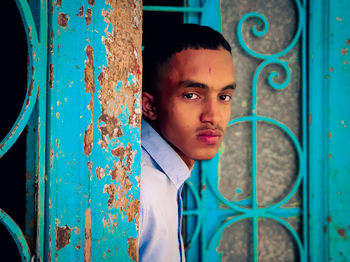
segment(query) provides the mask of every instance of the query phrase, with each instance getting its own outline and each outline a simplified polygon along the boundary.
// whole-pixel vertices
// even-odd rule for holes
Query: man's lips
[[[214,145],[212,144],[217,144],[222,134],[219,130],[203,130],[198,133],[197,138],[200,141],[204,143]]]

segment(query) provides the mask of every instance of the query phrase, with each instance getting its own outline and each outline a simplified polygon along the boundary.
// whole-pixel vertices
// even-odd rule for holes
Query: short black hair
[[[165,27],[162,31],[150,33],[153,35],[148,37],[149,41],[144,43],[143,58],[143,91],[147,92],[154,95],[156,83],[158,78],[159,68],[172,58],[172,56],[177,53],[187,49],[207,49],[216,50],[220,48],[223,48],[231,53],[231,48],[229,44],[221,34],[209,27],[195,24],[182,24],[180,25]]]

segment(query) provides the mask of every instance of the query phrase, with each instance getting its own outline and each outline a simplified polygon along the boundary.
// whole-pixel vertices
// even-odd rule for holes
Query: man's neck
[[[193,167],[195,162],[195,160],[189,158],[185,155],[184,155],[182,151],[181,151],[167,140],[161,133],[156,121],[152,121],[148,120],[147,121],[156,132],[167,142],[180,157],[182,159],[189,169],[190,171]]]

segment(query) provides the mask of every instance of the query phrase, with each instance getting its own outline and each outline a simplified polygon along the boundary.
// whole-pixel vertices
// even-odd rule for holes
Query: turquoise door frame
[[[309,77],[308,81],[309,91],[309,177],[309,227],[310,261],[346,261],[350,260],[350,171],[350,82],[350,1],[343,1],[339,0],[333,1],[324,0],[318,1],[310,1],[309,18]]]
[[[139,176],[140,172],[140,132],[141,114],[139,101],[141,86],[141,56],[142,3],[138,1],[110,1],[78,0],[62,1],[16,0],[27,35],[29,61],[27,94],[20,114],[15,124],[0,145],[0,156],[4,155],[17,139],[27,124],[28,126],[27,142],[26,227],[24,233],[4,211],[0,210],[0,220],[12,235],[17,245],[23,261],[67,261],[71,260],[92,261],[115,261],[116,256],[124,261],[136,261],[138,257]]]
[[[49,20],[48,77],[47,138],[46,143],[47,153],[46,171],[45,238],[44,261],[66,261],[70,258],[83,261],[115,261],[116,257],[121,257],[125,261],[136,261],[138,256],[139,179],[141,150],[140,145],[140,135],[141,113],[140,107],[141,75],[141,38],[142,20],[141,15],[142,5],[140,1],[121,0],[115,1],[69,0],[71,1],[50,1],[48,12]]]

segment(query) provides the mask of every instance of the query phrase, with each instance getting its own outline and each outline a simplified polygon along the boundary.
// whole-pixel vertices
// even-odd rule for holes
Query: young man
[[[169,28],[166,33],[153,40],[152,45],[145,45],[144,54],[142,106],[143,117],[141,135],[142,148],[141,169],[141,201],[139,251],[140,261],[185,261],[184,250],[181,234],[181,226],[182,210],[181,191],[185,181],[190,176],[190,172],[196,160],[207,160],[214,157],[222,141],[230,116],[230,101],[235,89],[234,67],[230,46],[221,34],[207,27],[189,24],[185,24],[176,28]]]

